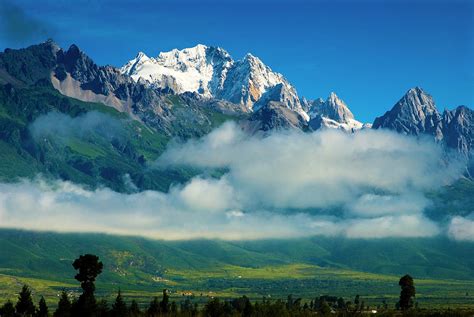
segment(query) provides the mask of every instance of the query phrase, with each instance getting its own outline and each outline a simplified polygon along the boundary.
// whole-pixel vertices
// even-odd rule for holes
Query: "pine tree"
[[[24,285],[19,295],[18,300],[18,301],[15,307],[16,309],[16,313],[21,316],[33,316],[36,310],[35,306],[31,297],[31,292],[27,285]]]
[[[5,317],[15,317],[15,308],[13,304],[9,299],[0,309],[0,316]]]
[[[170,309],[169,300],[168,290],[167,289],[163,289],[163,293],[162,300],[160,303],[160,309],[162,313],[168,313]]]
[[[53,317],[70,317],[71,315],[71,303],[68,296],[66,291],[64,289],[61,293],[57,308],[53,315]]]
[[[119,288],[118,294],[114,303],[112,306],[112,316],[117,317],[126,317],[127,315],[128,309],[127,311],[127,306],[122,297],[120,289]]]
[[[141,312],[137,302],[134,300],[132,300],[129,310],[129,316],[132,317],[137,317],[141,315]]]
[[[48,308],[45,300],[43,296],[41,296],[41,298],[39,302],[39,307],[36,313],[35,317],[48,317],[49,315]]]
[[[158,299],[158,297],[153,297],[155,298],[151,301],[149,306],[147,310],[147,315],[151,317],[158,316],[160,312],[160,303]]]
[[[178,311],[177,305],[175,301],[172,301],[171,305],[170,306],[170,311],[172,316],[176,316],[176,315]]]
[[[113,315],[111,315],[111,311],[109,309],[107,301],[104,298],[97,303],[96,313],[95,316],[100,317],[113,317]]]

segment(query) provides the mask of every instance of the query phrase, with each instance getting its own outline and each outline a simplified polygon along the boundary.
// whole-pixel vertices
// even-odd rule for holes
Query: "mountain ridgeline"
[[[203,136],[227,120],[234,120],[248,133],[266,133],[273,130],[295,129],[306,131],[335,128],[351,133],[363,129],[388,129],[411,135],[429,135],[439,142],[471,159],[474,139],[474,118],[472,109],[464,106],[439,113],[431,96],[418,87],[409,90],[392,109],[370,124],[357,121],[347,105],[334,92],[326,99],[309,100],[298,96],[296,89],[280,74],[273,71],[258,58],[250,54],[236,61],[224,49],[201,45],[191,48],[160,53],[155,59],[140,53],[122,67],[99,66],[74,44],[65,51],[51,40],[43,43],[19,50],[7,49],[0,55],[0,142],[1,150],[0,176],[3,181],[40,174],[93,186],[104,185],[120,191],[131,191],[127,184],[131,180],[138,190],[150,189],[167,190],[171,183],[188,179],[196,171],[186,170],[159,171],[147,168],[162,152],[171,138],[185,139]],[[48,114],[54,113],[62,115],[54,119],[60,123],[68,118],[80,118],[87,122],[85,115],[92,112],[105,114],[94,118],[96,125],[84,132],[64,133],[64,129],[38,135],[33,128],[48,119]],[[97,122],[101,117],[110,117],[114,124]],[[103,131],[107,126],[120,126],[119,130]]]
[[[423,91],[423,89],[417,87],[409,90],[405,96],[397,102],[393,108],[382,116],[375,119],[373,126],[374,130],[384,128],[394,130],[400,133],[411,135],[418,135],[425,134],[432,135],[438,141],[444,142],[448,147],[456,149],[467,156],[472,150],[474,143],[474,111],[465,106],[460,106],[453,110],[446,110],[441,114],[436,107],[432,97]]]

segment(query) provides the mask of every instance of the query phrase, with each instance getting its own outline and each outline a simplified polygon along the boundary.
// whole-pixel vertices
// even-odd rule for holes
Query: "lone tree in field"
[[[407,274],[400,279],[399,284],[401,288],[400,299],[398,305],[401,310],[406,310],[412,307],[413,307],[413,297],[415,296],[416,292],[413,279],[410,275]]]
[[[75,275],[75,279],[79,281],[83,290],[83,292],[74,306],[72,310],[73,312],[73,316],[93,316],[95,312],[97,304],[94,295],[96,277],[102,272],[103,264],[96,255],[89,254],[82,255],[72,263],[73,267],[79,272]]]
[[[28,286],[24,285],[19,295],[18,300],[15,307],[16,311],[16,313],[20,316],[33,316],[35,313],[36,309],[31,296],[31,292]]]

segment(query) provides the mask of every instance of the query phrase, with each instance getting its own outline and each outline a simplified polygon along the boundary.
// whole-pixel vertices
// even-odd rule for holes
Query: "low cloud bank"
[[[408,137],[385,131],[362,131],[353,135],[331,130],[312,133],[277,132],[265,137],[252,137],[245,134],[233,123],[227,123],[205,137],[184,143],[171,145],[156,163],[156,168],[184,165],[207,169],[223,168],[226,172],[219,178],[195,177],[185,184],[173,186],[168,193],[147,191],[131,194],[121,194],[105,188],[90,191],[69,182],[24,181],[16,184],[0,184],[0,227],[76,232],[100,232],[143,236],[162,239],[218,238],[231,240],[302,237],[315,235],[340,236],[351,238],[430,237],[445,232],[454,239],[473,240],[473,219],[453,218],[448,228],[427,218],[422,211],[432,203],[422,194],[450,183],[461,175],[463,165],[455,160],[445,163],[443,151],[432,142]]]
[[[276,133],[264,138],[250,137],[246,135],[233,123],[227,123],[204,138],[170,146],[157,162],[158,167],[165,168],[169,166],[184,165],[205,168],[226,168],[230,171],[225,176],[226,181],[237,191],[236,195],[244,208],[324,208],[342,206],[347,210],[362,216],[408,213],[419,213],[430,203],[422,194],[426,191],[438,188],[451,182],[460,176],[462,163],[452,159],[449,164],[443,163],[443,150],[433,142],[404,136],[389,131],[366,130],[351,135],[334,130],[327,130],[314,133],[291,132],[283,133]]]
[[[355,238],[406,237],[420,237],[436,235],[439,230],[436,224],[420,215],[396,215],[365,219],[360,218],[342,219],[300,213],[284,214],[262,210],[254,210],[247,212],[236,208],[237,202],[233,200],[232,189],[221,180],[208,180],[197,178],[183,186],[175,187],[167,194],[154,191],[148,191],[132,194],[121,194],[104,188],[93,191],[88,191],[75,184],[59,181],[50,184],[40,180],[34,182],[24,181],[18,184],[0,184],[0,226],[6,228],[19,228],[33,230],[47,230],[62,232],[98,232],[129,235],[137,235],[153,238],[173,240],[178,239],[209,238],[236,240],[271,238],[290,238],[316,235],[337,236],[342,235]]]

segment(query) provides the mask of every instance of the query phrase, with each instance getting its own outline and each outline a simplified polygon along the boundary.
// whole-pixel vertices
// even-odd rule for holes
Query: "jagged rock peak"
[[[438,111],[433,100],[432,96],[427,93],[420,87],[416,87],[408,90],[406,94],[402,98],[399,102],[400,107],[408,107],[415,108],[418,110],[422,110],[423,114],[429,114],[438,113]]]
[[[344,101],[337,96],[335,92],[331,92],[325,102],[321,97],[313,101],[309,111],[311,118],[318,116],[325,117],[340,123],[346,123],[350,120],[354,120],[354,116],[347,106]]]
[[[433,98],[420,87],[416,87],[408,90],[404,96],[394,105],[392,109],[388,111],[382,116],[375,119],[373,126],[374,129],[385,128],[395,130],[401,133],[415,135],[422,133],[426,133],[434,135],[437,140],[442,139],[442,119],[440,114],[437,109]]]

